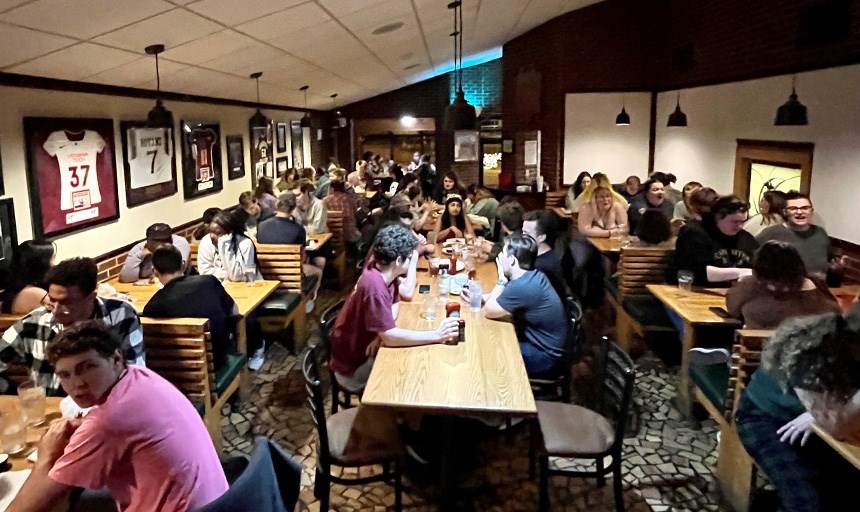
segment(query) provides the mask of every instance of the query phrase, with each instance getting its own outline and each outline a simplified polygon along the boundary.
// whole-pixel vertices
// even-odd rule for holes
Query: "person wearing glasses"
[[[795,191],[791,191],[786,194],[784,214],[785,222],[764,229],[757,237],[758,241],[762,243],[773,240],[787,242],[798,250],[809,273],[824,278],[828,271],[839,272],[844,264],[844,260],[835,256],[832,251],[830,239],[825,229],[812,223],[814,208],[808,195]]]
[[[671,284],[677,282],[677,272],[683,270],[692,272],[694,277],[693,284],[697,286],[710,287],[728,287],[732,282],[752,275],[751,264],[759,243],[754,237],[743,229],[744,224],[748,218],[748,205],[735,196],[724,196],[715,200],[709,211],[702,214],[702,221],[698,223],[688,223],[681,230],[677,239],[674,263],[670,268],[667,279]]]
[[[46,351],[49,344],[63,329],[85,320],[95,319],[100,320],[110,327],[120,338],[122,353],[127,361],[141,366],[145,364],[141,322],[133,306],[125,301],[96,297],[98,268],[91,258],[73,258],[61,262],[50,270],[45,278],[49,289],[42,302],[42,306],[32,311],[6,331],[0,340],[0,369],[11,363],[26,364],[29,368],[31,378],[40,386],[45,388],[48,395],[57,395],[61,393],[60,380],[54,373],[54,366],[47,360]]]

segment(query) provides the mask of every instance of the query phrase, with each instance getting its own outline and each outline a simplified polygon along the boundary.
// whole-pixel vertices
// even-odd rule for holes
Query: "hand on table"
[[[74,419],[62,419],[54,421],[41,439],[38,445],[38,462],[51,465],[63,454],[65,448],[68,444],[73,433],[81,424],[83,420],[79,417]]]
[[[382,344],[382,340],[381,337],[377,337],[377,338],[373,340],[366,350],[366,356],[371,357],[375,357],[378,351]]]
[[[447,343],[459,337],[459,327],[457,318],[447,317],[442,320],[439,326],[436,330],[440,343]]]
[[[790,444],[795,444],[799,438],[801,446],[804,446],[812,432],[811,428],[815,418],[809,412],[805,412],[780,428],[776,432],[780,437],[780,442],[786,442]]]

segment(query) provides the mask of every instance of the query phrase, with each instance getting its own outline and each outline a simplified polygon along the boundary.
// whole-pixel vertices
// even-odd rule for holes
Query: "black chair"
[[[576,300],[571,297],[566,297],[568,320],[568,326],[565,343],[564,352],[556,370],[550,374],[530,377],[529,381],[536,399],[569,403],[571,399],[571,368],[574,362],[580,358],[582,344],[584,339],[583,316],[582,308]]]
[[[318,434],[317,466],[315,476],[314,494],[320,501],[320,512],[328,512],[331,482],[343,485],[362,485],[376,481],[393,482],[395,493],[395,512],[402,512],[401,460],[406,451],[399,437],[394,416],[390,421],[374,418],[371,432],[354,429],[359,412],[371,410],[363,408],[352,408],[333,414],[327,419],[325,415],[322,386],[320,382],[315,347],[307,352],[303,361],[303,369],[311,412]],[[382,466],[383,471],[378,475],[349,479],[336,476],[331,473],[332,464],[342,467]]]
[[[548,487],[549,475],[596,477],[599,486],[605,485],[606,474],[612,474],[616,511],[624,512],[622,489],[621,460],[624,434],[630,412],[635,375],[632,359],[615,343],[609,343],[604,336],[605,349],[601,372],[602,388],[598,395],[596,409],[606,415],[579,406],[565,403],[537,401],[538,422],[544,442],[544,449],[540,456],[540,510],[550,510]],[[596,466],[596,471],[579,471],[549,470],[549,460],[550,456],[580,459],[594,459]],[[537,436],[533,431],[530,452],[530,468],[534,471],[536,451],[535,440]],[[611,463],[605,467],[603,458],[611,455]]]
[[[352,391],[342,389],[336,379],[333,371],[330,371],[331,393],[332,399],[331,414],[338,412],[338,408],[345,409],[354,407],[352,402],[354,395],[360,400],[364,390]],[[344,305],[345,301],[342,300],[325,310],[320,318],[320,330],[326,354],[330,352],[330,333],[337,319],[337,315]]]
[[[265,437],[258,437],[255,442],[255,449],[247,466],[240,476],[234,481],[225,494],[209,504],[197,509],[196,512],[242,512],[252,510],[256,512],[290,512],[294,510],[299,497],[302,467],[291,459],[289,455]]]

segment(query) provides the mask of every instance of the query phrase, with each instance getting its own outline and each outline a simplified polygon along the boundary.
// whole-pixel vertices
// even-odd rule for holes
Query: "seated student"
[[[308,181],[303,181],[299,187],[299,192],[296,196],[296,203],[297,207],[293,213],[297,221],[304,226],[307,233],[311,235],[328,232],[327,223],[327,210],[322,201],[313,195],[315,189],[313,184]]]
[[[276,207],[276,199],[274,191],[274,184],[272,178],[265,176],[260,176],[258,179],[258,183],[253,195],[254,199],[256,199],[261,208],[273,211]]]
[[[483,217],[487,219],[489,223],[489,227],[485,231],[485,236],[491,236],[494,232],[499,202],[491,192],[485,188],[474,185],[470,185],[467,190],[467,193],[470,205],[466,212],[471,215],[475,215]]]
[[[624,185],[617,191],[629,202],[636,196],[641,192],[641,181],[639,177],[634,175],[630,175],[625,181]]]
[[[186,263],[190,261],[190,246],[187,240],[183,237],[173,234],[170,226],[164,223],[157,223],[148,227],[146,231],[146,239],[132,247],[127,256],[119,275],[119,282],[134,282],[139,280],[153,278],[151,256],[155,249],[164,244],[170,243],[180,250]]]
[[[629,244],[634,247],[673,247],[675,244],[672,234],[672,229],[669,221],[659,210],[646,210],[641,219],[635,233],[637,240]]]
[[[602,188],[609,189],[614,201],[619,203],[626,211],[629,205],[626,199],[613,189],[611,182],[606,174],[602,173],[596,173],[590,181],[587,187],[578,195],[569,209],[572,211],[577,212],[591,201],[597,189]]]
[[[242,211],[246,214],[244,220],[246,228],[255,229],[258,224],[264,220],[273,216],[274,214],[271,210],[260,205],[258,201],[251,192],[247,192],[240,193],[239,200],[239,205]]]
[[[487,253],[486,261],[495,261],[497,256],[501,253],[504,245],[504,241],[507,236],[514,233],[521,233],[524,220],[525,211],[521,204],[515,200],[506,202],[502,202],[497,212],[497,216],[501,233],[500,240],[494,243],[485,239],[484,246],[480,248],[482,252]]]
[[[591,174],[586,171],[581,171],[574,183],[568,190],[565,200],[565,205],[567,209],[575,211],[575,201],[588,187],[592,180]]]
[[[55,253],[55,245],[51,242],[23,241],[15,249],[9,269],[3,273],[3,290],[0,294],[0,313],[22,315],[41,307],[41,302],[46,294],[45,276],[53,264]]]
[[[649,209],[655,209],[661,212],[668,219],[672,218],[674,210],[674,204],[666,199],[663,183],[653,179],[645,182],[641,194],[632,199],[627,212],[628,216],[630,232],[635,232],[637,225],[645,211]]]
[[[331,164],[328,172],[324,166],[318,166],[315,173],[316,187],[314,194],[315,197],[322,200],[329,192],[330,180],[328,173],[330,170],[338,168],[333,164]]]
[[[398,282],[401,277],[407,274],[413,259],[417,258],[416,250],[418,243],[411,230],[399,223],[383,227],[379,232],[371,249],[374,262],[364,268],[354,290],[339,313],[331,334],[331,348],[330,367],[339,383],[345,390],[356,391],[363,389],[367,382],[379,346],[403,347],[442,343],[454,339],[458,334],[458,324],[456,318],[446,318],[441,321],[437,329],[429,331],[415,331],[397,327],[395,323],[399,310]]]
[[[155,274],[162,286],[145,305],[142,316],[157,318],[174,318],[187,317],[208,319],[211,338],[215,371],[219,370],[225,362],[227,354],[233,352],[234,345],[232,339],[232,320],[239,315],[238,307],[218,279],[210,275],[184,276],[181,256],[176,248],[168,244],[157,249],[153,255],[153,262]]]
[[[781,501],[781,510],[792,511],[846,510],[845,505],[851,500],[859,482],[855,470],[843,468],[840,464],[848,464],[812,435],[812,425],[815,421],[838,436],[858,432],[860,423],[860,338],[855,321],[829,313],[817,316],[794,318],[783,323],[769,339],[762,352],[762,366],[755,371],[741,398],[735,416],[735,423],[741,442],[775,488]]]
[[[731,316],[743,320],[748,329],[774,329],[788,317],[813,315],[828,312],[840,313],[841,310],[835,298],[823,282],[809,278],[802,260],[796,249],[784,242],[770,241],[761,246],[756,253],[752,265],[752,277],[736,282],[726,295],[727,310]]]
[[[445,210],[437,220],[433,231],[437,233],[436,243],[441,243],[450,238],[462,238],[468,235],[474,236],[474,230],[470,221],[464,212],[462,196],[455,194],[450,194],[445,201]]]
[[[244,282],[252,279],[261,281],[262,277],[257,267],[256,249],[254,243],[245,233],[244,212],[240,211],[229,212],[224,210],[213,219],[211,226],[211,235],[216,241],[216,250],[221,261],[224,274],[227,280],[237,282]],[[200,253],[198,249],[198,262],[200,262]],[[200,274],[206,274],[202,270]]]
[[[558,293],[559,297],[563,299],[569,295],[564,283],[564,276],[561,263],[553,250],[556,234],[555,214],[547,210],[534,210],[526,213],[523,219],[522,232],[534,238],[538,245],[534,268],[543,272],[549,280],[554,290]]]
[[[466,188],[461,184],[459,176],[453,171],[447,171],[444,175],[433,197],[437,203],[444,203],[451,194],[458,195],[462,198],[466,197]]]
[[[751,217],[745,225],[744,229],[754,236],[758,236],[765,229],[771,226],[780,225],[785,222],[784,216],[786,204],[786,193],[778,190],[768,190],[762,196],[759,203],[759,214]]]
[[[267,244],[296,244],[302,246],[302,271],[305,276],[317,276],[317,284],[312,291],[312,297],[307,306],[312,311],[323,275],[323,268],[308,263],[308,255],[305,251],[305,246],[307,242],[305,229],[293,216],[297,202],[296,196],[291,192],[285,192],[279,195],[275,216],[261,223],[258,228],[257,237],[258,243]]]
[[[215,216],[222,210],[216,207],[212,207],[207,209],[203,212],[201,223],[194,231],[192,236],[196,240],[201,241],[204,239],[209,237],[210,225]]]
[[[212,275],[221,281],[226,280],[227,276],[221,255],[218,250],[218,238],[224,230],[214,222],[215,218],[223,213],[230,215],[229,211],[223,211],[219,209],[206,225],[207,232],[206,236],[202,237],[198,246],[197,263],[197,269],[200,275]]]
[[[578,231],[588,237],[609,238],[613,234],[623,232],[628,221],[628,215],[623,205],[616,200],[609,188],[599,187],[594,190],[591,200],[580,208],[577,220]]]
[[[672,206],[672,212],[674,211],[674,207],[678,202],[682,200],[682,191],[676,189],[671,185],[677,181],[675,174],[660,172],[659,171],[651,174],[652,175],[648,178],[653,181],[659,181],[663,186],[665,198]],[[671,214],[669,218],[671,219]]]
[[[538,249],[538,243],[528,234],[513,234],[506,238],[503,251],[497,258],[498,281],[490,293],[486,295],[483,313],[486,318],[497,319],[512,315],[527,373],[531,376],[543,375],[553,371],[562,357],[567,331],[565,311],[561,300],[545,275],[534,267]],[[464,288],[464,296],[468,301],[468,289]]]
[[[748,217],[748,205],[735,196],[725,196],[718,199],[711,207],[710,211],[704,214],[700,223],[689,223],[682,228],[677,239],[674,261],[666,277],[669,282],[677,282],[677,271],[682,270],[692,271],[694,277],[693,284],[697,286],[715,287],[728,286],[731,282],[752,274],[750,268],[753,256],[759,245],[755,238],[742,229]]]
[[[135,364],[144,365],[144,351],[141,324],[134,307],[128,302],[97,297],[96,292],[98,271],[95,262],[88,258],[73,258],[61,262],[49,271],[46,277],[48,292],[39,308],[34,310],[8,329],[0,340],[0,361],[5,364],[16,363],[27,364],[30,369],[30,377],[40,386],[45,387],[48,395],[55,395],[60,392],[60,382],[54,374],[54,368],[45,358],[46,348],[62,330],[84,320],[97,319],[106,324],[119,336],[124,357]]]
[[[119,338],[109,327],[97,320],[86,320],[62,332],[47,350],[47,357],[64,389],[80,408],[92,408],[84,418],[55,420],[39,443],[37,460],[30,474],[8,510],[12,512],[32,512],[54,510],[66,504],[74,488],[97,489],[107,488],[116,502],[116,510],[143,512],[182,512],[208,504],[226,492],[228,485],[216,451],[201,418],[191,403],[175,386],[147,368],[126,363]]]
[[[683,222],[700,220],[700,217],[695,214],[690,212],[689,202],[690,198],[695,191],[702,188],[702,184],[696,181],[687,182],[682,189],[682,199],[676,203],[675,206],[672,218],[673,221],[681,221]]]
[[[358,239],[359,233],[357,228],[359,207],[358,200],[355,196],[347,191],[344,179],[345,173],[345,169],[338,168],[329,171],[330,185],[330,189],[328,194],[322,201],[327,212],[332,211],[341,211],[343,220],[343,235],[347,243],[353,243]]]
[[[785,195],[786,203],[784,214],[785,222],[765,228],[756,238],[761,243],[772,240],[784,241],[794,246],[800,254],[807,269],[810,273],[823,278],[831,269],[840,271],[844,262],[832,256],[830,239],[824,228],[811,223],[814,210],[812,203],[807,195],[796,191],[790,191]]]

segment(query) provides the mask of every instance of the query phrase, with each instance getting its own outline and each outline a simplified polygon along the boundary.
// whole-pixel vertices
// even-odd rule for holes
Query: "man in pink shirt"
[[[73,488],[100,489],[107,486],[120,512],[177,512],[201,507],[221,496],[228,487],[220,462],[204,424],[189,400],[167,381],[144,367],[126,364],[121,353],[119,340],[102,322],[85,321],[63,331],[48,348],[48,357],[63,388],[80,408],[92,408],[83,419],[64,419],[53,422],[38,446],[38,459],[31,474],[9,508],[11,512],[52,510],[67,499]]]

